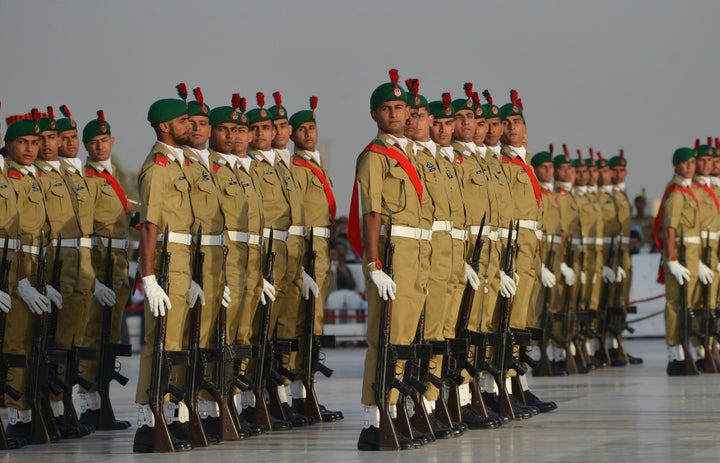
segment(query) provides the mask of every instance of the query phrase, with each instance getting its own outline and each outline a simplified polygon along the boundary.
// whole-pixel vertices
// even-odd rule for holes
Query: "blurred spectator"
[[[345,247],[345,261],[350,262],[360,262],[359,256],[356,255],[349,245],[348,232],[348,220],[347,216],[341,216],[335,219],[331,233],[331,240],[337,242],[342,242]]]
[[[654,248],[654,239],[652,233],[654,219],[652,216],[646,215],[645,210],[647,206],[647,200],[644,187],[641,194],[634,198],[635,214],[632,218],[632,224],[640,228],[640,240],[643,242],[648,244],[650,248]]]
[[[630,243],[629,248],[630,254],[636,254],[640,253],[640,252],[643,247],[643,242],[642,235],[637,228],[632,228],[630,234]]]

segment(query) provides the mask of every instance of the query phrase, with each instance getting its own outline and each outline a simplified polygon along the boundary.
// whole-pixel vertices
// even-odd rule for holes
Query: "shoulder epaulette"
[[[372,143],[377,144],[383,147],[387,147],[387,143],[383,140],[379,138],[376,138],[376,139],[372,141],[374,142]]]
[[[189,166],[191,163],[192,162],[190,158],[186,157],[185,156],[184,161],[185,166]]]
[[[168,157],[164,154],[156,151],[154,159],[154,163],[163,167],[167,166],[168,161]]]
[[[22,174],[19,170],[14,167],[9,167],[7,177],[18,180],[22,179]]]
[[[254,155],[248,152],[247,155],[249,157],[254,161],[258,160],[257,159]]]

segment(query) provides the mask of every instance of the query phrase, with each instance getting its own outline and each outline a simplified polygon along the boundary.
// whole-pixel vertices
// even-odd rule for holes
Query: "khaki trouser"
[[[187,340],[184,336],[189,308],[188,292],[191,279],[191,252],[189,246],[175,243],[168,243],[168,250],[171,254],[169,270],[169,296],[172,307],[166,314],[166,332],[165,351],[178,351],[187,346]],[[148,391],[151,382],[152,366],[157,319],[151,312],[149,305],[146,299],[144,312],[145,320],[145,339],[146,345],[141,355],[140,362],[140,369],[135,402],[141,404],[148,404]],[[186,366],[177,366],[172,368],[169,379],[170,384],[174,384],[180,387],[184,384]],[[155,255],[155,275],[159,277],[159,269],[161,249],[159,242]]]
[[[595,264],[593,276],[587,275],[587,283],[590,287],[590,297],[588,305],[590,310],[599,310],[601,294],[603,284],[602,277],[602,269],[604,265],[603,253],[603,249],[602,245],[596,245],[595,250]]]
[[[517,329],[525,329],[527,322],[527,318],[530,305],[530,299],[536,275],[536,271],[534,265],[538,244],[538,239],[533,231],[525,228],[520,228],[518,235],[519,251],[518,249],[515,269],[519,277],[516,294],[513,298],[512,309],[510,320],[510,327]]]
[[[110,343],[118,343],[121,336],[123,312],[130,294],[130,287],[128,277],[128,262],[126,250],[114,249],[111,253],[113,271],[112,276],[112,288],[116,296],[116,301],[111,311]],[[96,356],[100,355],[100,349],[103,317],[105,309],[98,300],[92,297],[91,306],[88,312],[85,327],[85,335],[81,346],[96,349]],[[93,382],[92,388],[86,390],[81,388],[82,392],[97,392],[96,380],[99,366],[97,356],[95,360],[87,360],[80,362],[79,370],[80,376]],[[106,249],[101,243],[91,251],[94,268],[99,270],[98,277],[103,281],[105,277],[104,273]]]
[[[253,284],[257,287],[257,277],[260,273],[259,268],[255,267],[251,268],[248,261],[249,245],[245,243],[229,241],[227,245],[227,252],[225,268],[227,285],[230,289],[231,301],[227,309],[227,326],[226,339],[227,343],[231,344],[235,342],[239,327],[242,310],[241,310],[246,290],[246,284]],[[245,323],[249,325],[249,318]]]
[[[497,306],[499,295],[499,286],[500,282],[499,273],[501,269],[501,257],[503,254],[503,246],[502,241],[490,242],[488,247],[490,252],[487,270],[486,272],[487,278],[486,286],[488,290],[483,296],[482,314],[480,324],[482,332],[497,332],[499,325],[499,313]]]
[[[33,330],[40,317],[32,314],[27,306],[20,297],[17,288],[18,261],[14,251],[9,251],[8,259],[11,263],[9,274],[9,287],[11,291],[11,309],[6,318],[5,336],[3,346],[3,352],[14,354],[27,355],[31,352]],[[20,410],[30,410],[30,399],[27,392],[29,369],[25,368],[8,368],[8,385],[23,393],[22,398],[15,400],[7,394],[5,398],[7,406]],[[25,274],[30,284],[35,284],[38,257],[25,252],[24,259]]]
[[[710,243],[710,261],[708,266],[715,272],[715,276],[712,282],[709,297],[709,308],[715,309],[717,305],[717,297],[720,280],[717,273],[718,255],[718,241],[713,239]],[[700,289],[696,291],[692,303],[692,307],[697,308],[705,307],[705,286],[700,284]],[[703,246],[700,249],[700,258],[703,258],[702,254]],[[705,237],[702,235],[704,247]]]
[[[304,238],[296,235],[292,235],[288,238],[287,247],[287,269],[283,278],[278,287],[278,296],[273,307],[273,311],[277,314],[274,318],[277,328],[277,337],[286,339],[294,337],[296,327],[301,296],[302,282],[302,271],[304,263]]]
[[[669,346],[674,346],[680,344],[682,340],[682,312],[681,297],[683,288],[678,283],[665,263],[665,267],[664,271],[665,275],[666,301],[665,310],[666,344]],[[700,246],[696,244],[686,244],[686,266],[690,271],[690,279],[685,286],[688,307],[694,296],[702,285],[698,285],[697,272],[700,250]]]
[[[528,313],[527,326],[534,328],[541,328],[543,323],[542,318],[543,301],[544,287],[542,283],[542,263],[539,252],[535,259],[534,265],[536,273],[536,278],[532,289],[530,301],[531,301],[530,307]]]
[[[282,285],[286,282],[285,277],[288,270],[288,252],[289,248],[287,243],[279,240],[274,240],[273,247],[273,251],[275,254],[275,259],[273,271],[274,285],[276,292],[276,299],[272,306],[268,335],[272,336],[276,328],[283,301],[283,293],[287,293],[287,288],[283,291]],[[261,334],[262,326],[262,311],[256,311],[253,318],[250,334],[250,338],[253,343],[257,342]],[[263,261],[261,266],[262,270],[260,274],[264,274],[265,268],[265,262]],[[269,240],[266,239],[265,248],[267,250]],[[291,278],[286,281],[291,281],[295,274],[294,270]]]
[[[395,245],[394,257],[394,274],[393,279],[397,285],[396,297],[392,304],[392,316],[390,322],[390,343],[394,344],[405,345],[412,343],[416,332],[421,309],[417,303],[417,291],[421,290],[418,283],[418,269],[419,241],[414,239],[398,237],[393,237],[392,241]],[[372,385],[375,381],[377,361],[381,311],[383,302],[379,295],[377,288],[370,279],[367,269],[367,262],[362,262],[366,279],[368,307],[368,319],[367,336],[368,350],[365,358],[361,401],[365,405],[376,405],[375,392]],[[403,377],[404,361],[397,361],[396,376],[399,380]],[[394,388],[390,394],[389,404],[397,403],[398,393]],[[385,240],[381,236],[379,244],[379,254],[384,256]]]

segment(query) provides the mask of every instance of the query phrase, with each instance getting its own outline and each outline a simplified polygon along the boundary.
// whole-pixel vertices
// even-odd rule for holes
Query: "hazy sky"
[[[376,132],[369,115],[369,94],[379,84],[387,80],[388,68],[398,67],[402,81],[410,77],[420,78],[420,92],[433,100],[446,90],[459,97],[464,82],[472,81],[478,91],[488,87],[499,104],[507,101],[510,88],[518,89],[525,106],[531,152],[566,143],[573,149],[593,147],[609,157],[624,147],[629,163],[628,185],[632,196],[645,186],[651,196],[659,196],[670,174],[670,157],[676,147],[693,144],[695,137],[720,136],[719,96],[720,66],[720,1],[554,1],[524,0],[499,2],[402,0],[322,1],[247,1],[125,0],[120,2],[0,0],[0,89],[2,132],[7,128],[3,118],[37,107],[68,105],[82,126],[103,108],[116,138],[115,157],[129,170],[138,170],[155,138],[146,120],[147,108],[156,99],[175,96],[174,86],[183,80],[191,88],[200,85],[210,106],[227,105],[233,91],[247,97],[252,108],[255,93],[281,90],[289,112],[307,108],[309,95],[319,96],[318,120],[320,135],[331,149],[325,154],[334,182],[340,212],[347,212],[356,156]]]

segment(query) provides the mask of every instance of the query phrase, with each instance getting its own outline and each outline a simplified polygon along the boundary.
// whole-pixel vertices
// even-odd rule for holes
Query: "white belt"
[[[201,246],[223,246],[225,243],[224,235],[201,235]],[[193,237],[193,241],[196,241],[196,237]]]
[[[168,238],[168,242],[171,243],[190,245],[193,239],[192,235],[183,233],[169,232]],[[163,241],[164,235],[161,233],[157,235],[157,241]]]
[[[77,238],[75,239],[63,239],[59,241],[55,239],[56,240],[51,240],[51,244],[55,247],[68,248],[75,248],[84,247],[89,248],[92,246],[92,242],[90,238]]]
[[[312,227],[311,230],[312,235],[316,237],[322,237],[326,239],[329,239],[331,232],[330,228],[324,227]]]
[[[402,226],[393,224],[391,234],[394,237],[401,237],[421,240],[430,240],[432,236],[432,230],[422,229],[415,227]],[[385,229],[383,226],[380,230],[380,235],[383,236],[385,235]]]
[[[509,234],[509,229],[505,228],[499,228],[497,232],[500,239],[504,239],[508,238]],[[512,239],[516,239],[517,234],[515,230],[513,230],[512,235]]]
[[[611,237],[606,237],[602,238],[602,243],[605,244],[611,244],[613,242],[613,238]]]
[[[592,239],[592,240],[596,246],[602,246],[604,243],[604,238],[600,237]]]
[[[227,230],[229,241],[237,242],[246,243],[254,245],[262,245],[264,241],[262,237],[258,235],[245,232]]]
[[[277,240],[281,241],[286,242],[289,236],[289,231],[273,230],[273,240]],[[270,238],[270,229],[268,228],[264,228],[263,232],[263,236],[268,239]]]
[[[432,231],[451,231],[453,228],[453,222],[451,221],[434,221],[432,225]]]
[[[720,233],[716,232],[705,232],[701,234],[702,239],[707,239],[709,238],[710,240],[717,241],[720,237]]]
[[[551,244],[561,244],[562,242],[562,237],[558,235],[546,235],[545,238],[546,243]]]
[[[39,246],[22,245],[22,249],[24,253],[32,254],[35,255],[39,255],[40,251],[40,250]]]
[[[571,244],[575,246],[580,246],[582,243],[580,238],[574,238],[570,240]]]
[[[16,239],[7,239],[7,243],[9,251],[10,250],[17,251],[20,247],[20,240]],[[6,242],[6,238],[0,238],[0,248],[4,248]]]
[[[130,241],[126,239],[114,238],[112,240],[112,249],[122,250],[126,250]],[[95,236],[91,238],[92,246],[98,246],[98,242],[101,242],[104,247],[108,247],[108,238],[104,237],[99,237]]]
[[[467,241],[468,235],[467,230],[455,228],[454,227],[451,231],[451,237],[454,239],[462,241]]]
[[[620,239],[621,244],[624,244],[629,245],[630,243],[630,237],[628,236],[622,236]]]
[[[537,230],[537,221],[531,220],[526,220],[522,219],[517,222],[520,228],[523,228],[533,230],[533,231]]]
[[[287,230],[290,235],[306,237],[306,228],[305,226],[301,226],[293,225]]]
[[[472,236],[476,236],[481,232],[480,227],[480,226],[475,225],[477,226],[470,226],[470,233]],[[491,227],[489,225],[485,225],[484,227],[483,225],[481,236],[490,236],[491,231]]]
[[[682,239],[684,239],[684,243],[689,244],[701,244],[701,240],[700,236],[686,236]],[[676,238],[679,240],[679,237]]]

